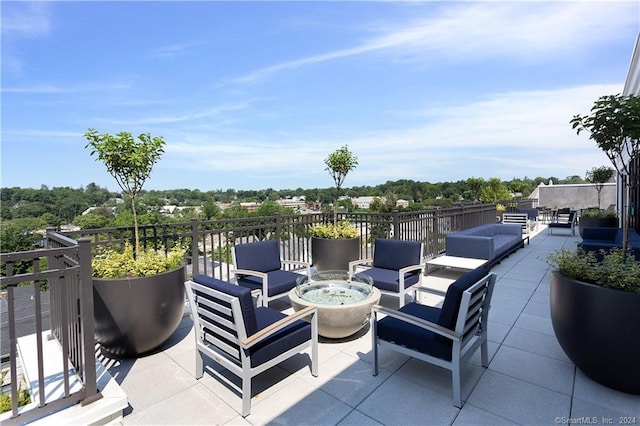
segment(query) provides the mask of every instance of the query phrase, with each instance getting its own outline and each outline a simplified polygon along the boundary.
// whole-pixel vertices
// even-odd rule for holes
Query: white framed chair
[[[479,347],[483,367],[488,367],[488,355],[487,334],[488,314],[496,275],[481,267],[467,273],[449,286],[441,308],[424,305],[414,302],[407,304],[398,310],[391,309],[377,305],[372,308],[371,323],[374,362],[373,367],[373,375],[378,375],[378,348],[390,349],[438,366],[450,370],[452,375],[453,399],[455,407],[462,408],[461,383],[461,368]]]
[[[253,377],[310,347],[311,351],[311,372],[314,377],[318,375],[318,337],[317,308],[309,307],[290,315],[286,315],[276,310],[265,307],[255,307],[250,289],[203,275],[199,275],[184,283],[192,312],[196,342],[196,361],[195,378],[200,379],[204,373],[204,354],[237,376],[241,378],[242,409],[240,414],[244,417],[250,414],[251,402],[251,382]]]

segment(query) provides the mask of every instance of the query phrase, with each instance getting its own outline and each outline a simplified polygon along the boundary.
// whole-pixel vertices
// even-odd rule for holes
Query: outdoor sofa
[[[520,225],[495,223],[497,224],[487,224],[481,225],[447,235],[446,238],[446,255],[452,256],[481,259],[486,259],[489,265],[493,265],[519,248],[524,246],[524,241],[522,235],[522,229]]]
[[[623,235],[622,228],[614,227],[588,227],[583,229],[583,241],[577,245],[587,251],[593,251],[598,252],[602,250],[608,251],[615,247],[622,248]],[[628,247],[632,252],[636,259],[640,260],[640,235],[633,229],[629,229],[628,240]]]

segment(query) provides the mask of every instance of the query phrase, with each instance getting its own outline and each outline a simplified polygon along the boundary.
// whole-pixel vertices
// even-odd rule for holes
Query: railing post
[[[281,239],[280,235],[282,227],[282,221],[281,217],[279,213],[275,213],[276,229],[276,240],[278,244],[279,248],[281,243]]]
[[[192,240],[191,244],[192,264],[192,276],[200,275],[199,266],[199,259],[198,236],[198,218],[191,218],[191,236]],[[206,256],[206,249],[205,251],[205,258]]]
[[[395,239],[399,239],[400,237],[400,230],[399,215],[398,211],[394,211],[390,214],[392,215],[393,237]]]
[[[81,325],[83,344],[83,376],[85,387],[85,397],[82,402],[82,406],[103,398],[97,387],[95,350],[94,323],[94,304],[93,299],[91,239],[87,237],[83,237],[78,240],[78,259],[80,266],[79,274],[80,282]]]

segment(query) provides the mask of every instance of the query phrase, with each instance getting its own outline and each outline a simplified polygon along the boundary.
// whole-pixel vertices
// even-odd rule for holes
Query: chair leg
[[[453,397],[454,405],[459,408],[462,408],[461,389],[461,380],[460,363],[452,369],[452,375]]]
[[[481,346],[481,363],[484,368],[488,368],[488,344],[486,338],[485,338]]]
[[[242,380],[242,414],[241,412],[242,417],[246,417],[250,414],[251,404],[251,385],[252,377],[243,377]]]
[[[370,322],[371,326],[372,341],[373,363],[373,376],[378,376],[378,356],[377,333],[377,327],[376,314],[372,313]]]
[[[318,317],[317,319],[317,313],[312,316],[312,343],[311,347],[312,357],[312,375],[317,378],[318,374],[318,340],[317,325]]]
[[[195,377],[196,379],[200,379],[203,375],[204,371],[204,367],[203,356],[201,352],[197,349],[196,350],[196,358]]]

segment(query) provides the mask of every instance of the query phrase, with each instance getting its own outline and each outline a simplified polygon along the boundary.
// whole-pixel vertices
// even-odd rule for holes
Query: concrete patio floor
[[[574,248],[579,238],[558,231],[550,236],[542,224],[527,245],[491,269],[498,275],[489,318],[489,369],[481,368],[478,352],[464,368],[462,388],[465,404],[461,410],[453,406],[450,372],[390,351],[380,350],[381,370],[378,376],[372,376],[371,336],[367,327],[354,336],[340,340],[319,339],[320,362],[318,378],[311,375],[308,354],[303,353],[260,375],[253,382],[254,394],[250,416],[243,418],[239,415],[241,400],[236,390],[227,383],[240,384],[234,376],[220,373],[212,361],[207,359],[204,377],[194,380],[195,360],[195,341],[190,316],[185,316],[179,328],[162,350],[139,359],[119,360],[102,353],[102,361],[127,394],[129,404],[121,425],[148,424],[318,425],[517,424],[546,425],[576,423],[603,424],[640,423],[640,396],[621,393],[602,386],[586,377],[566,357],[555,338],[549,315],[549,267],[545,261],[547,254],[563,246]],[[384,305],[397,307],[397,299],[382,299]]]

